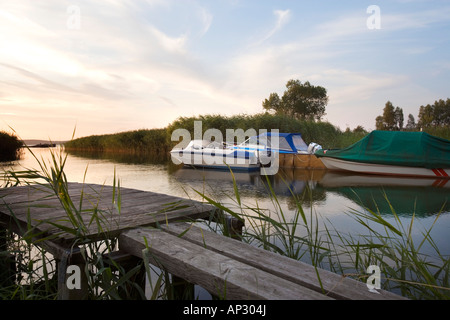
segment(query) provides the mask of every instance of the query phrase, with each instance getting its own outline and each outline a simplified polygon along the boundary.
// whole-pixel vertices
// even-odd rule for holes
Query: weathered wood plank
[[[121,234],[119,238],[120,248],[144,259],[142,251],[146,249],[144,238],[148,241],[149,246],[148,250],[150,263],[163,267],[170,273],[199,285],[217,296],[229,299],[269,299],[273,300],[282,299],[311,299],[315,300],[320,299],[327,300],[331,298],[314,291],[271,274],[203,247],[187,241],[158,229],[141,228],[130,230]]]
[[[102,238],[106,235],[112,237],[116,236],[123,230],[144,225],[153,225],[181,219],[186,217],[199,218],[205,218],[209,216],[210,212],[215,211],[214,207],[188,199],[151,192],[125,188],[120,188],[121,205],[120,214],[113,202],[113,187],[100,185],[69,183],[68,188],[71,199],[76,209],[80,213],[82,224],[87,228],[82,235],[93,240]],[[62,206],[61,202],[55,194],[50,197],[52,191],[41,185],[15,187],[0,191],[0,220],[7,224],[15,223],[27,227],[27,223],[31,223],[34,233],[37,234],[58,236],[60,243],[71,242],[77,235],[63,232],[51,223],[57,223],[67,227],[76,227],[69,220],[67,213]],[[118,190],[115,190],[114,201],[118,196]],[[94,212],[97,218],[91,222]],[[80,212],[80,203],[82,203]]]
[[[244,262],[255,267],[311,289],[337,299],[349,299],[353,300],[372,299],[388,300],[395,299],[403,299],[405,298],[383,290],[378,290],[378,294],[369,291],[366,284],[328,271],[323,269],[316,269],[311,265],[237,241],[229,238],[225,238],[219,234],[214,233],[186,223],[174,223],[160,226],[163,230],[177,236],[182,234],[182,238],[193,243],[207,247],[210,250],[221,254],[235,260]],[[321,288],[318,278],[319,275],[322,286]]]

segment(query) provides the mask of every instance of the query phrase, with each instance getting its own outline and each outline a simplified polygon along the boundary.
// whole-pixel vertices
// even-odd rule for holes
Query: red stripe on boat
[[[439,171],[442,175],[443,176],[448,177],[448,175],[444,169],[438,169]]]

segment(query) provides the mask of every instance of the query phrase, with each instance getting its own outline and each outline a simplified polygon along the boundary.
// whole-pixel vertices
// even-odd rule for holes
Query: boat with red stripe
[[[367,174],[406,176],[446,179],[450,179],[450,141],[430,135],[424,132],[405,132],[373,131],[363,139],[345,149],[339,150],[319,150],[314,154],[320,158],[326,167],[331,170],[341,170]]]

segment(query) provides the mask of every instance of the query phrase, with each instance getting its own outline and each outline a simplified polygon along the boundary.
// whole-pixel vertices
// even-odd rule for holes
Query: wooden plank
[[[322,269],[317,270],[311,265],[286,257],[234,240],[228,238],[224,239],[222,235],[207,231],[186,223],[178,223],[174,224],[162,225],[161,228],[167,232],[177,236],[182,234],[182,238],[193,243],[207,247],[208,249],[226,256],[232,259],[244,262],[256,268],[260,269],[319,292],[324,292],[329,296],[338,299],[349,299],[353,300],[370,299],[382,300],[401,299],[405,299],[402,297],[384,290],[378,290],[378,294],[369,291],[366,284]],[[322,286],[319,284],[317,272],[318,272]]]
[[[170,273],[199,285],[217,296],[229,299],[269,299],[273,300],[280,299],[289,300],[298,299],[327,300],[331,298],[314,291],[271,274],[203,247],[170,234],[158,229],[138,228],[122,233],[119,238],[120,248],[144,259],[143,250],[146,249],[144,237],[149,245],[149,262],[164,268]]]
[[[41,233],[46,236],[58,237],[60,243],[67,243],[74,240],[78,237],[83,236],[93,241],[106,237],[110,238],[118,236],[123,230],[143,226],[162,224],[178,220],[191,221],[195,219],[209,217],[211,208],[209,207],[201,207],[201,209],[193,207],[188,207],[180,209],[164,212],[165,211],[144,212],[126,215],[119,215],[107,211],[98,213],[100,221],[94,220],[91,224],[92,214],[82,214],[82,222],[86,229],[84,233],[77,235],[60,231],[62,230],[49,222],[52,222],[70,228],[74,227],[67,216],[67,213],[63,209],[45,208],[33,208],[30,215],[34,234]],[[27,221],[23,216],[22,219],[18,219],[25,227]]]
[[[69,183],[68,188],[74,205],[78,207],[82,195],[83,199],[82,214],[84,223],[88,223],[92,216],[89,210],[96,208],[104,215],[103,220],[105,224],[102,229],[110,229],[115,232],[120,231],[122,227],[127,228],[138,226],[142,224],[146,225],[175,219],[182,216],[206,217],[213,207],[193,200],[151,192],[125,188],[120,188],[121,202],[120,216],[113,204],[113,187],[109,186],[74,183]],[[17,187],[0,190],[0,219],[7,223],[15,219],[19,220],[24,224],[29,220],[35,226],[39,225],[38,230],[51,232],[60,232],[51,225],[43,226],[42,221],[61,221],[68,220],[67,215],[56,195],[50,196],[52,191],[41,185]],[[97,226],[90,226],[89,231],[98,234]],[[72,236],[66,235],[65,239],[69,240]],[[14,219],[9,218],[14,213]]]

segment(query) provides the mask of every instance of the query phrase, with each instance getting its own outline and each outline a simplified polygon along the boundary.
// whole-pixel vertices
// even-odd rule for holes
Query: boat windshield
[[[301,137],[302,136],[297,135],[293,135],[293,140],[294,146],[298,149],[296,150],[302,151],[306,151],[308,150],[308,146]]]
[[[213,142],[212,142],[206,146],[206,148],[217,149],[223,149],[223,143],[222,143],[215,141]]]
[[[186,148],[187,149],[201,150],[202,149],[207,146],[210,142],[211,141],[203,140],[192,140]]]

